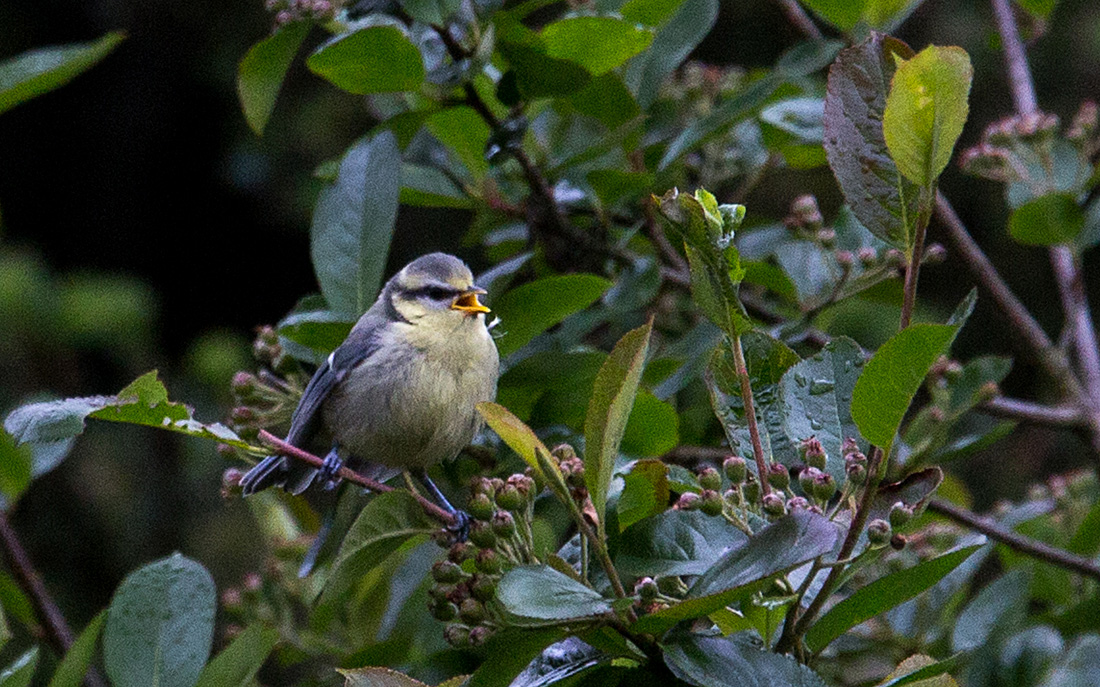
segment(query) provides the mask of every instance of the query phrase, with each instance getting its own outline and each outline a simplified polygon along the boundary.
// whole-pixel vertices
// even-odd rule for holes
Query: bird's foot
[[[321,482],[325,491],[332,491],[342,480],[339,473],[344,463],[334,447],[324,458],[322,464],[317,473],[317,480]]]
[[[455,510],[452,514],[453,522],[445,528],[453,544],[467,541],[469,534],[471,517],[468,513],[462,510]]]

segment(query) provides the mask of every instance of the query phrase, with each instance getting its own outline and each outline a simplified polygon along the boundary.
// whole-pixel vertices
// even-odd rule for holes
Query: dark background
[[[0,60],[34,47],[93,39],[118,28],[130,36],[112,55],[70,85],[0,115],[0,412],[37,394],[84,395],[115,392],[140,373],[158,367],[173,397],[195,404],[199,419],[218,420],[228,408],[227,384],[234,370],[249,367],[252,328],[278,320],[301,296],[316,290],[307,248],[310,213],[319,184],[310,174],[318,164],[338,155],[371,124],[361,101],[328,87],[296,61],[264,138],[249,131],[236,100],[234,70],[250,45],[267,34],[271,22],[260,0],[163,2],[140,0],[0,0]],[[105,604],[125,572],[176,549],[207,563],[221,587],[237,581],[259,558],[251,533],[255,526],[242,504],[219,499],[219,474],[228,465],[206,444],[181,441],[158,432],[96,424],[79,442],[70,460],[30,488],[12,517],[74,624],[80,626]],[[1012,110],[988,3],[929,0],[896,33],[918,50],[930,42],[960,45],[970,53],[976,69],[970,119],[959,149],[976,143],[983,127]],[[1082,99],[1100,96],[1100,4],[1089,0],[1065,0],[1030,49],[1040,105],[1068,122]],[[1062,321],[1045,251],[1014,246],[1004,238],[1005,211],[998,186],[948,169],[941,186],[1018,294],[1055,337]],[[1028,482],[1085,461],[1084,446],[1070,436],[1023,429],[1029,434],[970,462],[966,470],[979,505],[1022,494]],[[765,67],[799,38],[773,1],[724,2],[718,25],[694,56],[707,63]],[[461,214],[403,210],[391,257],[391,269],[428,250],[447,249],[485,267],[477,252],[459,244],[468,218]],[[749,213],[780,218],[792,198],[808,190],[818,191],[828,219],[840,201],[825,170],[769,177],[747,202]],[[1010,331],[985,299],[954,349],[961,359],[984,353],[1014,354]],[[951,257],[945,265],[922,272],[921,297],[948,310],[973,284],[962,265]],[[1046,391],[1026,360],[1020,360],[1005,386],[1012,394],[1041,399]],[[934,225],[931,240],[945,240]]]

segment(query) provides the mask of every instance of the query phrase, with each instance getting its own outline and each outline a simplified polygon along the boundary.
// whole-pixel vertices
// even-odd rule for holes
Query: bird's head
[[[459,322],[470,319],[483,321],[484,314],[490,312],[489,308],[479,302],[478,296],[487,293],[474,285],[472,273],[466,265],[456,257],[442,253],[433,253],[421,257],[408,264],[392,278],[387,287],[391,304],[398,314],[407,321],[415,322],[426,317],[443,321]]]

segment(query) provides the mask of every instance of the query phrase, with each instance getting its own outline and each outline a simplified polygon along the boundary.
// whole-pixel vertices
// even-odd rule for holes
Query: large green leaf
[[[465,190],[454,178],[438,168],[405,163],[401,167],[401,179],[400,204],[409,206],[463,209],[472,209],[475,205],[473,198],[466,194]]]
[[[536,455],[536,451],[540,450],[549,456],[550,451],[530,428],[506,408],[498,404],[490,402],[482,402],[477,405],[477,409],[487,423],[513,451],[520,455],[536,474],[542,476],[542,470]]]
[[[669,629],[680,621],[700,617],[726,606],[738,598],[749,593],[773,578],[832,551],[839,536],[838,527],[823,517],[807,511],[799,511],[773,522],[749,539],[747,544],[730,550],[698,579],[681,602],[641,618],[633,627],[634,631],[657,634]]]
[[[784,431],[790,442],[795,443],[813,436],[820,441],[826,453],[826,471],[836,479],[838,484],[843,483],[845,468],[841,448],[845,438],[859,439],[859,432],[851,413],[852,394],[864,363],[863,354],[858,344],[845,337],[839,337],[829,342],[824,348],[812,357],[795,364],[784,373],[779,385]]]
[[[930,657],[918,654],[910,657],[901,663],[883,682],[879,683],[876,687],[902,687],[907,684],[915,687],[957,687],[957,683],[950,677],[934,681],[929,679],[941,676],[959,667],[966,657],[965,653],[957,653],[941,661],[937,661]]]
[[[829,40],[804,43],[796,46],[781,56],[772,72],[756,81],[735,96],[717,106],[712,112],[695,121],[682,131],[668,147],[657,168],[664,169],[678,159],[752,115],[785,82],[802,78],[828,65],[842,46],[841,42]]]
[[[49,687],[79,687],[82,683],[94,656],[98,641],[107,616],[106,611],[102,611],[91,620],[70,647],[57,667],[49,683]]]
[[[888,148],[900,171],[911,181],[921,187],[930,188],[948,163],[968,115],[968,98],[973,72],[968,54],[962,48],[929,46],[914,57],[901,63],[895,72],[883,115],[883,133]]]
[[[33,678],[38,662],[38,647],[36,646],[28,650],[17,658],[0,672],[0,687],[29,687]]]
[[[740,337],[753,395],[753,404],[765,463],[777,461],[790,465],[798,459],[796,448],[787,430],[787,409],[781,393],[780,381],[788,370],[799,362],[799,356],[785,344],[762,333],[751,332]],[[712,406],[723,427],[732,453],[745,457],[751,464],[755,459],[755,453],[749,430],[745,405],[742,398],[740,381],[731,351],[723,345],[714,351],[706,376]]]
[[[6,432],[0,432],[0,510],[6,511],[10,509],[20,497],[31,483],[32,475],[32,448],[27,446],[17,446],[16,439]],[[53,460],[49,464],[56,464]]]
[[[1064,653],[1061,659],[1040,685],[1040,687],[1091,687],[1100,683],[1100,637],[1094,634],[1088,634],[1079,637],[1072,647]]]
[[[456,156],[474,178],[479,179],[488,173],[488,163],[485,157],[485,151],[491,132],[484,120],[469,106],[459,106],[441,110],[429,116],[425,123],[428,130]]]
[[[898,59],[910,59],[914,53],[904,42],[872,31],[871,37],[860,45],[840,51],[829,73],[825,102],[825,134],[824,145],[830,166],[853,213],[873,235],[905,251],[914,233],[918,211],[919,189],[901,174],[889,153],[883,133],[882,120],[890,85]]]
[[[599,76],[619,66],[630,58],[646,49],[653,40],[653,33],[630,22],[612,17],[578,16],[557,21],[547,26],[540,35],[545,43],[547,53],[550,57],[568,60],[581,65],[594,76]]]
[[[426,536],[439,530],[440,525],[429,518],[415,499],[405,490],[396,490],[376,495],[364,508],[350,528],[341,545],[326,581],[322,599],[323,603],[339,603],[341,596],[365,575],[378,565],[388,556],[415,537]]]
[[[749,539],[743,532],[722,519],[708,516],[699,511],[667,510],[628,528],[619,537],[615,560],[616,568],[627,576],[668,576],[701,575],[713,566],[726,552],[745,545]]]
[[[339,673],[345,677],[344,687],[429,687],[426,684],[400,672],[389,668],[369,666],[355,669],[336,669]]]
[[[256,624],[245,629],[223,650],[207,664],[200,675],[194,687],[248,687],[253,684],[254,677],[279,639],[279,634],[276,630]]]
[[[351,316],[339,314],[326,309],[302,309],[287,315],[276,327],[281,343],[296,358],[303,359],[318,365],[337,347],[344,341],[355,323]]]
[[[484,660],[468,681],[467,687],[510,687],[516,677],[533,661],[537,661],[544,650],[563,639],[565,634],[561,628],[554,627],[542,629],[516,629],[506,630],[493,636],[483,650]]]
[[[496,598],[513,618],[515,625],[535,625],[558,624],[568,621],[572,623],[589,619],[593,620],[612,612],[611,604],[602,595],[572,578],[546,565],[532,565],[512,568],[501,578],[496,591]]]
[[[4,428],[19,444],[30,443],[32,459],[32,475],[37,476],[53,468],[67,453],[75,437],[83,432],[85,419],[89,418],[149,426],[216,441],[246,449],[251,447],[227,427],[218,423],[204,424],[197,421],[191,415],[192,410],[183,404],[169,401],[166,389],[158,379],[156,370],[141,376],[114,396],[99,396],[71,398],[22,406],[11,412],[4,421]]]
[[[633,407],[647,356],[652,326],[652,321],[626,334],[617,344],[597,374],[585,421],[585,479],[601,531],[604,526],[608,492],[615,463],[618,457],[619,447]]]
[[[246,120],[254,132],[262,134],[272,112],[287,71],[311,26],[311,22],[299,21],[283,25],[275,33],[253,45],[239,64],[237,86],[238,94]]]
[[[717,19],[719,11],[719,0],[686,0],[675,9],[675,0],[657,0],[666,9],[673,8],[675,12],[662,26],[648,49],[630,61],[627,67],[625,81],[643,108],[648,108],[658,96],[659,89],[668,74],[681,65],[694,49],[707,35]],[[623,12],[627,11],[629,6],[641,3],[630,2],[623,6]],[[624,18],[641,21],[641,18],[631,17],[624,14]]]
[[[863,437],[875,445],[885,448],[892,446],[894,437],[911,402],[928,372],[937,359],[948,350],[958,331],[958,327],[953,325],[915,324],[895,335],[882,346],[866,364],[852,392],[851,414]]]
[[[399,199],[401,160],[395,137],[386,131],[355,144],[344,157],[335,183],[322,190],[314,212],[311,231],[311,254],[314,268],[323,295],[333,311],[345,316],[358,317],[371,305],[381,285],[397,213]]]
[[[957,616],[952,632],[951,645],[954,651],[971,650],[985,645],[996,634],[1004,633],[1008,628],[1020,626],[1025,621],[1031,577],[1029,571],[1023,568],[1017,568],[1006,573],[983,588]]]
[[[771,652],[756,645],[747,633],[741,633],[727,638],[679,632],[661,643],[665,663],[678,678],[699,687],[827,687],[825,681],[808,667],[787,656]]]
[[[91,68],[111,52],[126,36],[120,32],[110,32],[92,42],[34,49],[0,63],[0,113],[36,96],[53,90],[67,83],[76,76]]]
[[[1009,232],[1016,241],[1023,244],[1042,246],[1073,243],[1085,225],[1085,213],[1070,193],[1051,193],[1027,202],[1013,210],[1008,223]]]
[[[497,47],[511,68],[519,96],[526,99],[566,96],[582,89],[591,81],[591,75],[584,67],[570,60],[553,57],[549,54],[544,40],[507,13],[498,13],[494,16],[495,22]]]
[[[612,284],[609,280],[590,274],[573,274],[547,277],[510,290],[492,305],[494,314],[501,319],[500,328],[505,332],[497,341],[498,350],[502,358],[521,348],[537,335],[571,315],[589,306],[608,290]]]
[[[933,586],[981,547],[971,546],[924,561],[906,569],[879,578],[834,606],[812,626],[806,635],[806,643],[812,653],[817,653],[846,631],[912,598]]]
[[[642,520],[665,512],[670,496],[667,465],[659,460],[648,459],[637,461],[623,477],[623,485],[616,507],[616,518],[621,531]]]
[[[154,684],[163,687],[193,687],[210,653],[213,635],[216,595],[213,579],[203,566],[177,553],[145,566],[127,576],[116,591],[109,608],[103,639],[103,659],[107,673],[115,687],[147,687]]]
[[[310,70],[344,90],[356,94],[379,93],[416,90],[423,81],[425,72],[420,52],[399,28],[387,25],[377,25],[363,28],[348,34],[338,35],[319,47],[306,61]]]
[[[889,31],[900,24],[923,0],[801,0],[799,1],[821,17],[843,31],[849,32],[861,22],[874,29]]]

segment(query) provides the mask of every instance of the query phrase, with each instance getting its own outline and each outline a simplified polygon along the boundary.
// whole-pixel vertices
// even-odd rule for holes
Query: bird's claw
[[[452,514],[454,521],[445,528],[448,533],[453,540],[453,543],[460,543],[468,540],[471,518],[469,514],[462,510],[455,510]]]
[[[342,479],[339,474],[344,462],[334,449],[327,454],[323,460],[322,464],[318,471],[317,478],[321,483],[325,491],[331,491],[340,483]]]

